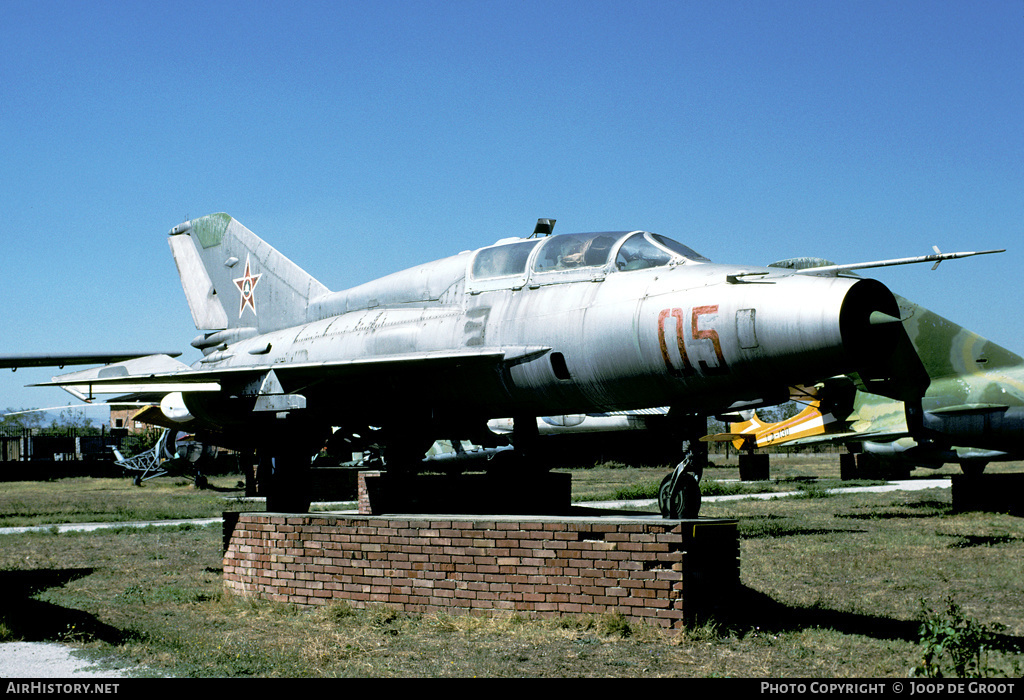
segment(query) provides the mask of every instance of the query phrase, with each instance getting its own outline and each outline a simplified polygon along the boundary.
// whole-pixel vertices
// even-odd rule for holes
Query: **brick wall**
[[[669,628],[681,628],[727,602],[739,583],[738,543],[735,520],[670,521],[640,517],[592,517],[366,516],[362,515],[241,513],[225,515],[224,583],[229,591],[308,606],[344,599],[357,608],[376,603],[411,612],[447,611],[453,613],[513,611],[540,616],[613,612]]]

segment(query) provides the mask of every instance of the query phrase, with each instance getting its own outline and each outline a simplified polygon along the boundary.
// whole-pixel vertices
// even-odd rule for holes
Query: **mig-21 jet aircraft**
[[[922,393],[928,376],[905,367],[918,361],[905,336],[896,299],[881,282],[843,276],[847,268],[871,267],[870,262],[811,271],[718,264],[666,236],[640,231],[550,235],[554,220],[541,219],[533,233],[400,271],[343,291],[332,291],[227,214],[213,214],[173,227],[169,243],[199,335],[192,343],[204,356],[190,367],[165,355],[137,358],[55,377],[52,383],[88,400],[99,394],[160,393],[163,401],[144,420],[189,431],[203,442],[256,453],[262,473],[268,473],[267,510],[306,511],[312,495],[306,485],[311,458],[329,438],[378,445],[388,472],[416,470],[435,439],[465,439],[482,444],[489,418],[514,418],[513,444],[524,468],[541,461],[530,449],[537,432],[537,417],[668,406],[679,425],[681,461],[663,486],[666,517],[696,517],[700,504],[699,480],[708,454],[700,446],[708,415],[787,400],[787,388],[851,372],[876,379],[896,399]],[[957,253],[874,263],[884,265],[974,255]]]

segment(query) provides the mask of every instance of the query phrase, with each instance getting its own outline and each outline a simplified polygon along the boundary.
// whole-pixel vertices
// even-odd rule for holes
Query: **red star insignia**
[[[250,306],[255,316],[256,310],[254,291],[262,274],[252,275],[250,268],[250,262],[247,254],[244,276],[233,280],[233,281],[239,289],[241,294],[239,317],[241,318],[246,306]]]

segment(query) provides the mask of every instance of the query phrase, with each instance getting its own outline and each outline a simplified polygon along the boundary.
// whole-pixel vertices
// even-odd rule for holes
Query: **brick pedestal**
[[[302,514],[241,513],[225,519],[224,579],[228,591],[306,606],[344,600],[357,607],[380,603],[407,612],[447,611],[453,613],[514,611],[530,615],[580,614],[618,612],[629,618],[678,629],[729,603],[739,584],[738,538],[735,520],[672,521],[654,517],[453,516]]]

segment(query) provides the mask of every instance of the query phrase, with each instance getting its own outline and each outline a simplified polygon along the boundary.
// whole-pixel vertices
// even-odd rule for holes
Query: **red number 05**
[[[658,320],[658,337],[661,352],[668,371],[672,376],[681,377],[693,375],[696,371],[689,357],[684,339],[683,309],[679,308],[661,310]],[[691,314],[690,327],[690,339],[695,340],[710,340],[712,345],[718,366],[711,366],[704,359],[697,360],[702,374],[713,374],[727,371],[727,367],[722,351],[718,332],[712,329],[701,330],[697,328],[700,315],[709,315],[718,313],[718,305],[693,307]],[[666,324],[670,316],[675,319],[675,344],[681,358],[681,367],[676,368],[669,353]]]

